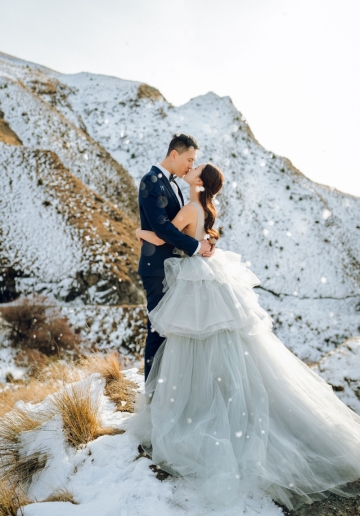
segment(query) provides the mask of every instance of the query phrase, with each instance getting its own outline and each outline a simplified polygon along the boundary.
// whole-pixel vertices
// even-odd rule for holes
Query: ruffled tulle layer
[[[213,258],[208,260],[198,257],[166,260],[166,295],[150,316],[153,326],[167,337],[157,353],[146,386],[146,394],[138,401],[144,405],[128,422],[129,428],[152,456],[154,462],[164,470],[188,480],[215,506],[227,505],[257,487],[267,491],[275,500],[291,509],[300,505],[325,498],[332,492],[345,496],[360,495],[360,487],[344,485],[360,478],[360,418],[338,399],[330,386],[287,349],[271,331],[271,319],[257,302],[257,295],[250,289],[260,281],[240,261],[239,255],[217,250]]]
[[[195,339],[205,339],[216,332],[225,330],[238,331],[245,336],[252,335],[263,332],[272,327],[272,320],[269,314],[258,304],[258,295],[251,289],[255,286],[260,285],[260,281],[253,272],[242,263],[238,254],[227,251],[217,250],[211,261],[196,255],[190,259],[182,258],[170,258],[165,261],[165,286],[166,294],[157,306],[149,315],[152,326],[161,336],[175,335],[182,336],[190,336]]]

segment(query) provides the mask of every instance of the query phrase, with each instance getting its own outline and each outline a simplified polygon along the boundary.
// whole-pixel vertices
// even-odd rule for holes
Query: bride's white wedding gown
[[[135,434],[144,448],[152,455],[153,462],[165,471],[189,480],[215,505],[232,503],[255,487],[265,490],[278,502],[290,508],[325,498],[332,492],[345,496],[360,494],[359,484],[344,485],[360,478],[360,417],[339,400],[329,385],[285,347],[272,331],[272,319],[258,303],[258,295],[251,289],[261,281],[245,265],[238,254],[217,249],[211,259],[198,256],[166,259],[165,264],[165,296],[149,315],[153,328],[166,338],[156,354],[145,388],[142,407],[129,421],[129,431]],[[204,236],[202,210],[199,205],[199,217],[196,238],[200,239]]]

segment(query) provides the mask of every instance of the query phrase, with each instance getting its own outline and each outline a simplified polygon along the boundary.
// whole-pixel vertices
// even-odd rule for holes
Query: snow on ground
[[[16,380],[21,378],[27,373],[27,368],[20,367],[16,365],[14,360],[16,352],[9,344],[4,336],[2,332],[0,332],[0,384],[5,384],[7,375],[9,374]]]
[[[89,443],[82,449],[76,451],[67,445],[62,434],[62,422],[58,416],[42,425],[36,430],[23,435],[21,453],[24,455],[38,451],[48,453],[50,457],[44,470],[34,478],[29,494],[33,499],[44,500],[54,489],[67,488],[72,492],[79,505],[64,502],[36,503],[26,506],[24,510],[25,516],[48,516],[49,512],[54,516],[66,515],[107,516],[146,516],[150,515],[171,516],[191,515],[202,516],[210,514],[228,516],[243,514],[250,516],[279,516],[282,512],[269,497],[260,493],[254,493],[252,498],[241,500],[233,507],[218,511],[212,511],[190,486],[177,479],[169,478],[161,482],[150,468],[151,461],[143,456],[135,460],[138,455],[138,444],[134,438],[125,433],[113,436],[103,436]],[[102,405],[102,423],[120,428],[131,414],[127,413],[114,412],[114,406],[102,393],[104,381],[95,374],[82,381],[89,383],[94,396],[100,393]],[[139,376],[136,367],[125,371],[127,378],[139,384],[139,392],[143,390],[143,375]],[[38,411],[48,401],[44,400],[41,404],[28,406],[32,410]]]
[[[343,299],[335,299],[331,298],[317,299],[309,298],[301,299],[297,297],[284,295],[276,296],[258,287],[254,289],[259,296],[258,301],[269,313],[272,317],[274,326],[273,330],[283,343],[302,360],[308,363],[313,363],[318,361],[330,351],[341,345],[347,338],[360,334],[360,310],[359,298],[351,297]]]
[[[332,385],[337,395],[342,401],[360,415],[360,337],[349,339],[340,346],[334,351],[330,352],[327,356],[323,357],[313,369],[324,378],[324,380]]]

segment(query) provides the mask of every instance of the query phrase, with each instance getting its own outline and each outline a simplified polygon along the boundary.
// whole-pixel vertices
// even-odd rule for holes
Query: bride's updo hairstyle
[[[203,183],[203,188],[201,188],[199,195],[199,200],[205,212],[205,219],[204,226],[206,233],[208,233],[211,238],[219,239],[220,235],[218,231],[213,228],[216,217],[216,209],[214,203],[214,197],[222,188],[224,181],[224,176],[220,168],[208,162],[203,169],[200,178]]]

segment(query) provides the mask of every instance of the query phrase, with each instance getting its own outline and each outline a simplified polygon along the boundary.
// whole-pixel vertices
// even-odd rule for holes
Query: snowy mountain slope
[[[132,179],[127,173],[101,146],[48,103],[43,101],[34,91],[30,89],[22,82],[11,76],[3,62],[0,54],[0,108],[4,115],[4,119],[18,136],[25,146],[45,150],[52,150],[60,159],[72,174],[78,177],[82,182],[107,199],[120,204],[123,210],[134,220],[138,220],[136,198],[136,190]]]
[[[138,98],[138,85],[117,79],[88,74],[64,75],[56,74],[57,79],[72,89],[67,102],[80,117],[90,134],[127,168],[137,182],[150,165],[163,157],[173,130],[188,131],[197,137],[202,147],[199,161],[211,160],[221,166],[227,178],[223,193],[218,196],[220,217],[223,235],[219,246],[239,252],[262,281],[260,293],[263,305],[277,315],[275,322],[276,332],[298,356],[309,361],[317,361],[324,351],[340,344],[347,338],[359,333],[360,269],[360,199],[312,182],[292,166],[291,162],[263,149],[254,138],[246,122],[228,97],[220,98],[211,92],[175,109],[162,98],[154,99]],[[288,320],[293,333],[289,335],[287,327],[277,324],[277,320]]]
[[[212,93],[198,97],[178,108],[169,104],[158,91],[140,83],[86,73],[66,75],[0,53],[0,66],[3,74],[27,91],[31,98],[71,125],[73,131],[87,134],[127,169],[137,183],[152,164],[163,157],[172,133],[181,130],[195,135],[201,146],[198,162],[210,160],[221,166],[226,176],[224,191],[218,197],[222,238],[219,245],[240,253],[262,282],[258,290],[261,304],[273,314],[275,332],[299,357],[308,361],[316,361],[347,338],[360,333],[360,199],[312,182],[292,166],[291,162],[262,148],[253,136],[246,121],[228,97],[221,98]],[[19,109],[12,100],[13,113],[3,110],[12,129],[23,139],[28,133],[17,120],[21,130],[15,125]],[[36,138],[32,136],[36,145],[41,141],[41,130],[37,127]],[[137,202],[132,189],[127,196]],[[35,106],[33,117],[38,124]]]
[[[8,146],[0,143],[0,180],[1,190],[0,205],[1,263],[3,271],[10,267],[16,274],[16,292],[25,294],[33,292],[51,293],[60,300],[112,304],[142,302],[144,298],[135,272],[137,265],[135,247],[138,251],[138,243],[134,237],[135,223],[118,208],[94,193],[69,172],[51,151],[30,150],[20,146]],[[2,278],[4,283],[6,271]]]
[[[202,147],[200,161],[213,161],[224,170],[227,180],[223,193],[219,197],[223,230],[222,246],[243,254],[245,258],[251,260],[255,271],[263,272],[264,287],[278,292],[307,297],[341,297],[359,293],[360,277],[358,272],[360,251],[360,200],[314,183],[295,170],[288,161],[265,150],[252,138],[246,125],[228,97],[220,98],[211,93],[192,100],[176,109],[163,100],[136,99],[135,91],[131,100],[120,79],[116,96],[113,86],[107,94],[108,77],[78,74],[74,76],[62,76],[62,80],[73,89],[68,101],[81,116],[88,132],[125,166],[137,181],[148,170],[150,165],[163,157],[173,131],[182,130],[195,135]]]

